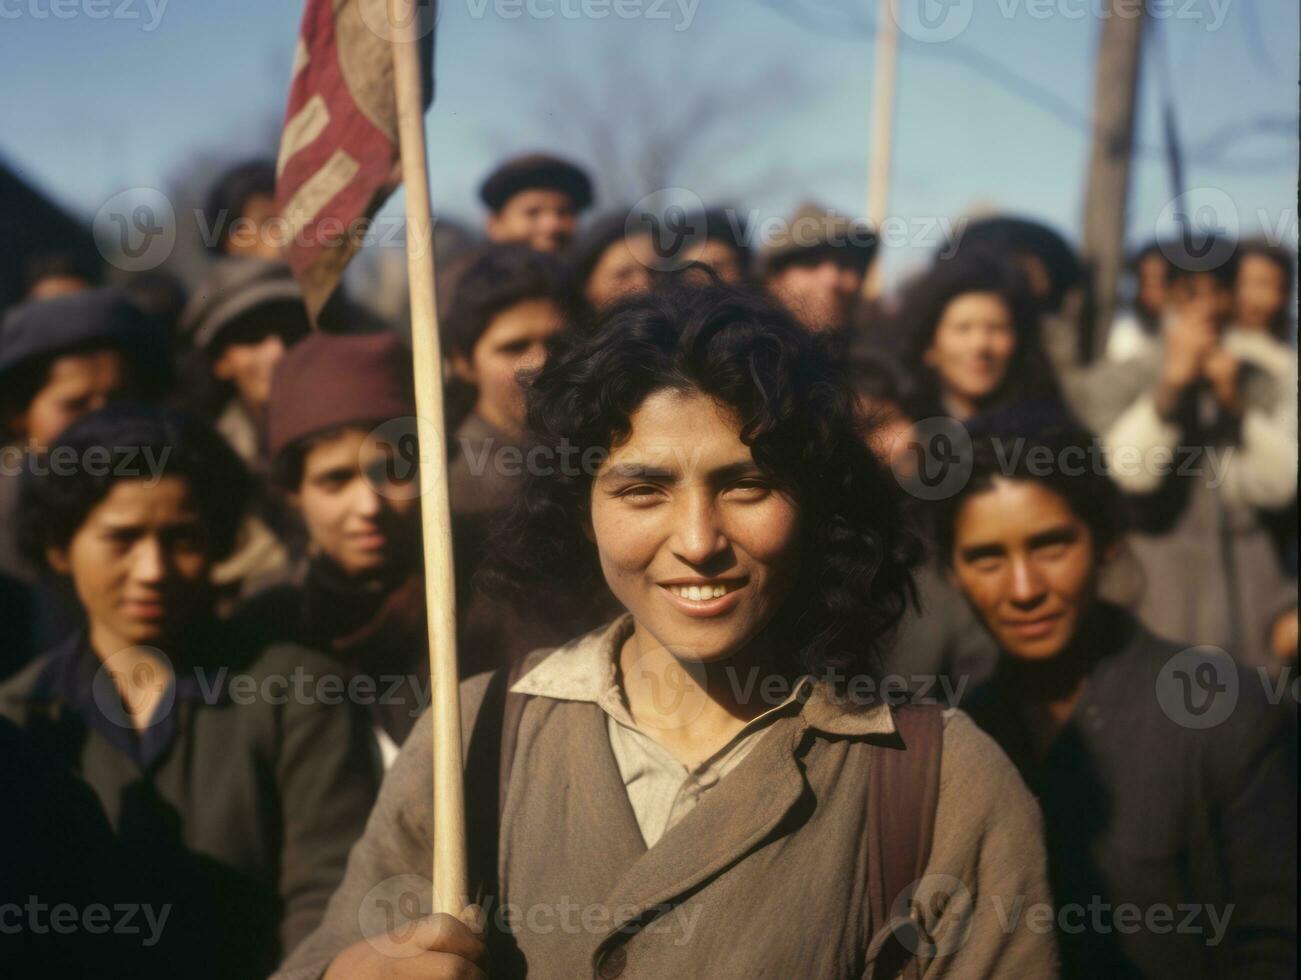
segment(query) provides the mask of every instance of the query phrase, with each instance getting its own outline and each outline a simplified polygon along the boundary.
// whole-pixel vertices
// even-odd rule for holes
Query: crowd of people
[[[1065,239],[1040,222],[1000,215],[973,222],[893,299],[866,298],[880,242],[864,223],[807,203],[755,250],[734,209],[703,210],[668,261],[654,223],[622,210],[595,216],[591,178],[572,161],[535,153],[506,161],[482,181],[483,239],[443,259],[439,287],[448,455],[430,459],[403,331],[340,291],[313,325],[268,225],[276,219],[274,162],[241,162],[212,187],[206,224],[225,230],[194,289],[159,273],[112,277],[56,254],[33,256],[25,295],[0,320],[0,611],[0,779],[0,934],[42,976],[330,977],[623,976],[1282,977],[1296,975],[1297,364],[1292,253],[1260,241],[1229,242],[1214,266],[1187,241],[1151,242],[1133,256],[1123,306],[1096,358],[1086,355],[1087,272]],[[426,594],[420,527],[422,494],[445,477],[451,501],[472,891],[460,916],[428,907],[433,843]],[[135,929],[106,924],[123,907],[138,910]]]

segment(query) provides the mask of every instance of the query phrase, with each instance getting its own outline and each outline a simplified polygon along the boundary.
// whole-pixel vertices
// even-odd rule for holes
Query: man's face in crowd
[[[1076,635],[1095,595],[1096,551],[1091,531],[1062,498],[1039,482],[999,478],[988,491],[972,494],[962,505],[956,518],[951,567],[956,582],[1002,649],[1023,660],[1043,660],[1059,655]]]
[[[418,514],[418,496],[410,492],[410,485],[391,483],[388,470],[394,450],[370,438],[362,428],[348,428],[328,440],[315,444],[305,455],[299,492],[293,497],[315,546],[348,576],[376,575],[399,565],[418,536],[413,522]]]
[[[645,650],[664,647],[679,659],[714,663],[739,651],[768,624],[787,596],[798,570],[799,512],[795,501],[760,470],[742,439],[733,413],[705,394],[665,390],[652,394],[632,416],[629,436],[613,449],[592,481],[590,532],[597,547],[604,576],[615,597],[633,614]]]
[[[89,623],[91,639],[100,655],[111,656],[126,647],[143,644],[159,644],[175,638],[202,608],[207,595],[210,554],[205,525],[193,501],[189,482],[180,476],[165,476],[157,481],[123,480],[116,482],[106,497],[90,511],[65,549],[52,549],[48,556],[52,568],[70,576]]]
[[[655,257],[650,236],[644,233],[620,238],[607,247],[591,271],[585,289],[585,297],[594,309],[600,310],[626,297],[647,292],[652,288]]]
[[[1277,264],[1265,256],[1257,254],[1248,254],[1240,262],[1236,277],[1234,303],[1237,323],[1241,326],[1259,330],[1268,330],[1288,298],[1286,294],[1287,285],[1285,273]]]
[[[248,320],[229,327],[220,352],[213,362],[213,374],[217,379],[231,383],[244,407],[255,416],[260,416],[268,401],[275,368],[287,349],[304,335],[304,324],[300,322],[301,313],[285,314],[281,320],[273,310],[251,316]]]
[[[768,289],[810,332],[826,332],[843,330],[849,326],[852,313],[863,283],[864,272],[849,254],[830,253],[805,261],[796,259],[768,277]]]
[[[24,436],[29,448],[44,449],[66,428],[82,416],[98,409],[127,391],[129,383],[129,370],[121,352],[109,349],[59,356],[51,364],[46,382],[36,393],[25,411],[14,422],[15,429]]]
[[[1169,267],[1167,262],[1161,254],[1155,252],[1145,255],[1139,262],[1137,268],[1138,291],[1137,298],[1140,307],[1152,314],[1158,314],[1165,308],[1168,297],[1168,281]]]
[[[279,216],[274,198],[270,195],[256,194],[245,200],[239,216],[231,221],[223,247],[225,254],[235,257],[277,260],[281,258],[279,233],[272,223]]]
[[[994,394],[1006,380],[1017,343],[1011,313],[1003,299],[994,293],[966,293],[955,298],[944,309],[930,346],[925,353],[923,361],[938,374],[942,388],[950,395],[965,402],[977,402]]]
[[[475,411],[484,419],[503,431],[514,433],[523,431],[525,416],[524,393],[517,378],[518,374],[539,369],[545,359],[545,343],[565,326],[565,316],[558,303],[546,298],[531,298],[515,304],[495,316],[475,345],[469,360],[461,355],[453,355],[452,361],[455,372],[464,380],[476,386],[478,393]]]
[[[577,226],[577,212],[571,197],[566,192],[550,189],[535,188],[521,191],[510,197],[500,209],[488,217],[487,232],[490,240],[497,243],[520,243],[542,252],[559,252],[568,247],[574,238]]]

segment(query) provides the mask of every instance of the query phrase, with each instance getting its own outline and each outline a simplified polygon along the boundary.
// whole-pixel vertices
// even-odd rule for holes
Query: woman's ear
[[[590,515],[590,513],[583,515],[581,523],[581,528],[585,537],[594,544],[596,544],[595,534]]]
[[[66,547],[48,546],[45,551],[45,560],[49,567],[58,574],[65,575],[71,575],[71,566]]]

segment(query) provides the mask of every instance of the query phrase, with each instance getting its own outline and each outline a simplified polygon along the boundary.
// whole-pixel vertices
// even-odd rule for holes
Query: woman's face
[[[729,410],[701,393],[663,390],[650,395],[632,417],[630,436],[613,449],[594,478],[591,499],[591,528],[605,578],[616,598],[633,614],[644,648],[663,647],[680,659],[714,663],[739,651],[769,623],[791,589],[798,567],[799,510],[794,500],[761,472],[739,435],[739,426]]]
[[[954,579],[1002,649],[1023,660],[1042,660],[1058,656],[1076,635],[1095,594],[1097,555],[1091,531],[1063,498],[1038,481],[999,479],[986,491],[971,495],[959,509],[950,559]]]
[[[173,638],[202,611],[208,595],[209,547],[206,526],[193,500],[188,479],[168,475],[156,481],[122,480],[115,483],[106,497],[89,512],[66,548],[52,550],[48,557],[53,568],[69,575],[89,621],[91,638],[101,656],[111,656],[130,645],[159,644]],[[99,649],[106,644],[118,649]]]
[[[31,448],[42,449],[49,445],[64,429],[83,416],[102,407],[130,389],[130,373],[122,355],[117,350],[104,349],[59,357],[51,364],[46,382],[35,394],[24,413],[17,419],[17,426]]]
[[[1286,278],[1283,271],[1274,262],[1262,255],[1250,254],[1241,260],[1236,278],[1234,299],[1236,319],[1240,326],[1261,330],[1268,330],[1286,301]]]
[[[585,287],[585,297],[594,309],[599,310],[625,297],[650,291],[653,283],[652,272],[656,258],[653,252],[651,236],[646,233],[620,237],[607,247],[591,271]]]
[[[945,307],[923,361],[937,373],[944,393],[961,402],[977,403],[993,395],[1006,380],[1017,343],[1011,313],[1005,301],[995,293],[973,292],[959,295]]]
[[[349,576],[372,576],[393,569],[409,551],[420,534],[414,525],[418,515],[418,499],[409,486],[390,480],[387,470],[393,450],[358,428],[348,428],[333,438],[313,446],[305,455],[300,490],[294,497],[314,546]]]
[[[463,379],[476,386],[478,394],[475,410],[481,417],[503,431],[514,433],[523,430],[525,417],[524,391],[518,380],[519,373],[538,369],[544,361],[547,341],[565,327],[564,311],[554,301],[546,298],[533,298],[520,301],[495,316],[475,345],[468,361],[460,356],[453,359],[453,367]]]

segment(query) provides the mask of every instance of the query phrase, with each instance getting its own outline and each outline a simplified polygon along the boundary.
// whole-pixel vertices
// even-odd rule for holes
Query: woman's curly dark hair
[[[984,410],[998,410],[1020,400],[1055,401],[1058,393],[1051,366],[1042,348],[1039,309],[1023,273],[994,252],[969,249],[950,259],[940,260],[906,291],[901,316],[907,335],[906,365],[915,381],[915,393],[908,407],[915,420],[944,415],[939,377],[924,359],[949,303],[967,293],[994,293],[1009,307],[1016,343],[1005,380]]]
[[[555,458],[583,460],[580,466],[539,468],[529,474],[510,521],[500,530],[484,583],[498,592],[554,613],[565,597],[607,595],[595,546],[584,533],[596,464],[629,433],[632,417],[648,396],[661,390],[696,391],[729,406],[741,421],[741,437],[760,467],[791,493],[801,512],[803,574],[772,623],[805,670],[821,674],[833,669],[876,673],[876,641],[897,622],[913,595],[912,569],[919,548],[901,517],[898,485],[866,447],[849,386],[825,347],[768,301],[749,291],[680,278],[651,293],[624,301],[605,312],[590,331],[563,336],[553,346],[545,367],[531,379],[526,400],[532,438]]]
[[[66,548],[93,509],[107,497],[117,481],[180,476],[187,481],[208,533],[209,551],[215,562],[231,554],[253,485],[246,467],[220,435],[200,419],[178,410],[147,403],[119,402],[84,416],[67,428],[49,449],[39,465],[29,466],[22,476],[17,517],[18,543],[24,555],[39,567],[45,564],[48,548]]]

